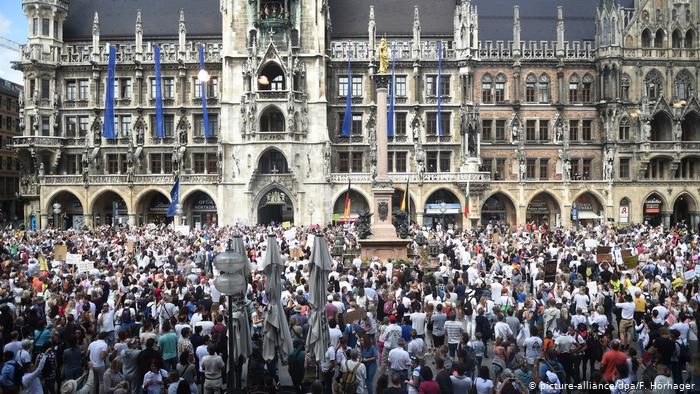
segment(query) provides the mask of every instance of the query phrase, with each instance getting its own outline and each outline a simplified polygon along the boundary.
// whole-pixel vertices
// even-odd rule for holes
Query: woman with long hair
[[[179,362],[176,368],[177,370],[178,376],[186,381],[189,387],[191,393],[197,393],[197,387],[196,383],[197,371],[196,371],[194,354],[189,351],[183,351],[179,358]]]
[[[368,336],[363,336],[361,340],[360,352],[361,362],[366,366],[366,385],[368,394],[373,394],[373,384],[378,364],[378,354],[377,350]]]

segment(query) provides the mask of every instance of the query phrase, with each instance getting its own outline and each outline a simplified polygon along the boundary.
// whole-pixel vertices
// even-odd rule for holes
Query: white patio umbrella
[[[284,266],[277,241],[276,236],[272,234],[268,236],[267,247],[267,252],[265,256],[263,267],[263,271],[266,276],[266,282],[265,289],[269,302],[265,315],[265,319],[263,333],[263,358],[267,361],[272,361],[277,353],[284,363],[292,349],[292,341],[290,333],[286,314],[281,303],[281,275],[284,271]]]
[[[331,263],[332,259],[328,247],[326,239],[322,236],[316,235],[314,239],[313,251],[309,264],[309,295],[310,299],[309,324],[309,330],[306,342],[306,350],[314,355],[316,361],[321,362],[330,343],[329,328],[325,313],[325,306],[328,282],[328,277],[331,270]]]

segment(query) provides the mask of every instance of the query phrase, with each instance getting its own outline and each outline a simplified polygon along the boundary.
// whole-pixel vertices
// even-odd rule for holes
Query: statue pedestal
[[[372,229],[372,237],[359,241],[361,248],[361,258],[366,258],[370,259],[375,256],[379,257],[383,261],[389,258],[395,259],[407,259],[408,253],[407,247],[412,242],[411,239],[401,239],[397,237],[396,229],[392,223],[392,198],[394,190],[389,182],[381,187],[372,189],[374,198],[373,204]]]

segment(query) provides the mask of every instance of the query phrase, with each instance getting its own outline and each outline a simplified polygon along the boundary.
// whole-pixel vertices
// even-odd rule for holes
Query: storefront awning
[[[591,211],[581,211],[579,212],[578,213],[578,219],[581,220],[600,220],[601,218],[600,216],[595,213]]]

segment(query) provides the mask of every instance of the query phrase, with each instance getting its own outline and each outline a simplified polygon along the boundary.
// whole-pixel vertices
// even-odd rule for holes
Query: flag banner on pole
[[[392,43],[391,57],[392,55],[392,65],[391,88],[391,93],[390,97],[389,110],[387,118],[387,136],[393,138],[395,134],[394,129],[394,115],[395,93],[395,68],[394,47]]]
[[[172,217],[176,216],[177,212],[177,206],[179,203],[180,190],[180,186],[179,177],[176,176],[175,181],[170,193],[171,201],[170,205],[169,205],[167,213],[167,217]]]
[[[161,139],[164,138],[164,130],[163,109],[162,98],[161,79],[160,56],[160,48],[157,44],[154,49],[155,73],[155,89],[156,111],[156,137]]]
[[[406,187],[402,200],[400,210],[408,212],[408,210],[410,199],[409,189],[410,183],[410,178],[407,179]]]
[[[438,136],[442,136],[441,110],[441,76],[442,54],[442,44],[439,40],[437,44],[438,60],[438,70],[436,91],[437,97],[437,130]]]
[[[342,128],[342,137],[350,137],[352,130],[352,107],[351,109],[352,101],[352,81],[351,72],[350,53],[348,47],[348,56],[347,79],[347,84],[346,105]]]
[[[109,140],[114,140],[116,137],[114,121],[115,120],[114,107],[114,87],[115,75],[116,53],[116,48],[110,45],[109,51],[108,74],[106,84],[106,89],[105,108],[103,130],[103,136]]]
[[[207,103],[207,82],[203,81],[200,81],[201,87],[202,106],[203,116],[203,123],[204,137],[207,139],[211,138],[211,133],[208,114]],[[204,43],[199,48],[199,54],[200,70],[205,70]]]
[[[465,218],[468,218],[469,217],[470,209],[470,192],[469,183],[467,183],[466,197],[465,199],[464,214]]]
[[[346,192],[345,205],[344,209],[343,218],[347,219],[350,215],[351,203],[350,193],[351,187],[351,181],[349,180],[348,184],[348,188]]]

